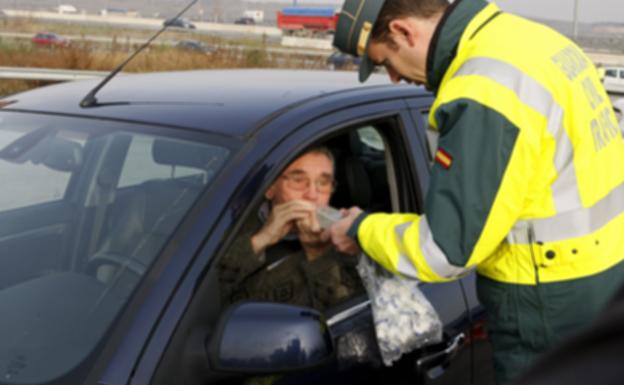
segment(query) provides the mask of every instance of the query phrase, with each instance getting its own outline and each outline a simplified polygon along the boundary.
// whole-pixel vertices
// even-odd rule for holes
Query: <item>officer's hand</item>
[[[314,204],[306,201],[298,200],[295,200],[276,205],[272,209],[270,215],[263,227],[251,238],[251,241],[254,253],[258,254],[262,252],[268,247],[275,244],[283,239],[293,228],[298,220],[313,216],[316,208]]]
[[[363,211],[357,207],[353,207],[348,210],[342,210],[343,218],[332,225],[329,230],[332,242],[338,251],[351,255],[358,255],[361,251],[357,242],[348,236],[347,233],[354,221]]]

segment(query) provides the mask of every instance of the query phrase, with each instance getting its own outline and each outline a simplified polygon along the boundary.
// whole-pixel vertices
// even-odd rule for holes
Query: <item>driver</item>
[[[223,301],[230,303],[245,299],[262,300],[308,306],[321,311],[363,290],[359,277],[355,269],[356,260],[336,251],[320,227],[315,213],[316,207],[327,207],[335,186],[333,154],[325,147],[315,147],[309,149],[292,162],[265,192],[265,199],[257,214],[248,219],[230,252],[219,265],[219,271]]]

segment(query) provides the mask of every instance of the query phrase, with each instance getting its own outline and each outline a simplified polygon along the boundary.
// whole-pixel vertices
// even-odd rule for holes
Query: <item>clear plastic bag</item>
[[[363,253],[360,257],[357,269],[370,298],[375,330],[382,359],[386,366],[390,366],[404,354],[428,344],[440,342],[442,338],[443,325],[438,315],[432,305],[420,290],[418,280],[405,278],[387,271]]]
[[[362,328],[351,330],[337,339],[336,348],[338,363],[342,370],[362,364],[366,364],[372,367],[381,367],[381,362],[380,355],[374,331],[366,326]]]

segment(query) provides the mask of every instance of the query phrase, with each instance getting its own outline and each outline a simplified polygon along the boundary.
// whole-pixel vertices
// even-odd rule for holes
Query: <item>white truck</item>
[[[604,74],[603,83],[607,92],[612,93],[620,94],[624,94],[624,67],[606,66],[604,68]]]
[[[78,13],[78,9],[74,6],[70,4],[59,4],[57,8],[57,12],[60,14],[73,14]]]
[[[243,17],[247,17],[253,19],[256,24],[261,24],[264,20],[264,11],[260,10],[245,10],[243,13]]]

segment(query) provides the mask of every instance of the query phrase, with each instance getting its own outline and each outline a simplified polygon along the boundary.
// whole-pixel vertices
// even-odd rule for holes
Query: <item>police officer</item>
[[[355,268],[355,260],[338,252],[319,226],[315,212],[316,208],[328,206],[334,187],[334,161],[331,152],[326,147],[316,147],[308,150],[293,161],[265,192],[266,199],[257,216],[253,216],[245,223],[240,235],[229,253],[219,264],[223,300],[228,304],[243,299],[263,300],[301,305],[323,310],[344,300],[363,289]]]
[[[451,281],[476,268],[478,296],[489,313],[489,331],[494,348],[497,383],[508,383],[538,355],[591,320],[623,280],[624,220],[624,145],[611,105],[593,64],[574,43],[549,28],[501,11],[495,4],[482,0],[457,0],[451,5],[445,0],[345,0],[333,42],[340,50],[363,58],[358,77],[364,82],[376,66],[384,66],[393,82],[405,81],[424,85],[437,96],[429,115],[430,126],[439,132],[439,141],[423,214],[362,213],[357,207],[331,228],[332,239],[340,250],[355,253],[359,245],[368,255],[392,272],[430,282]]]

